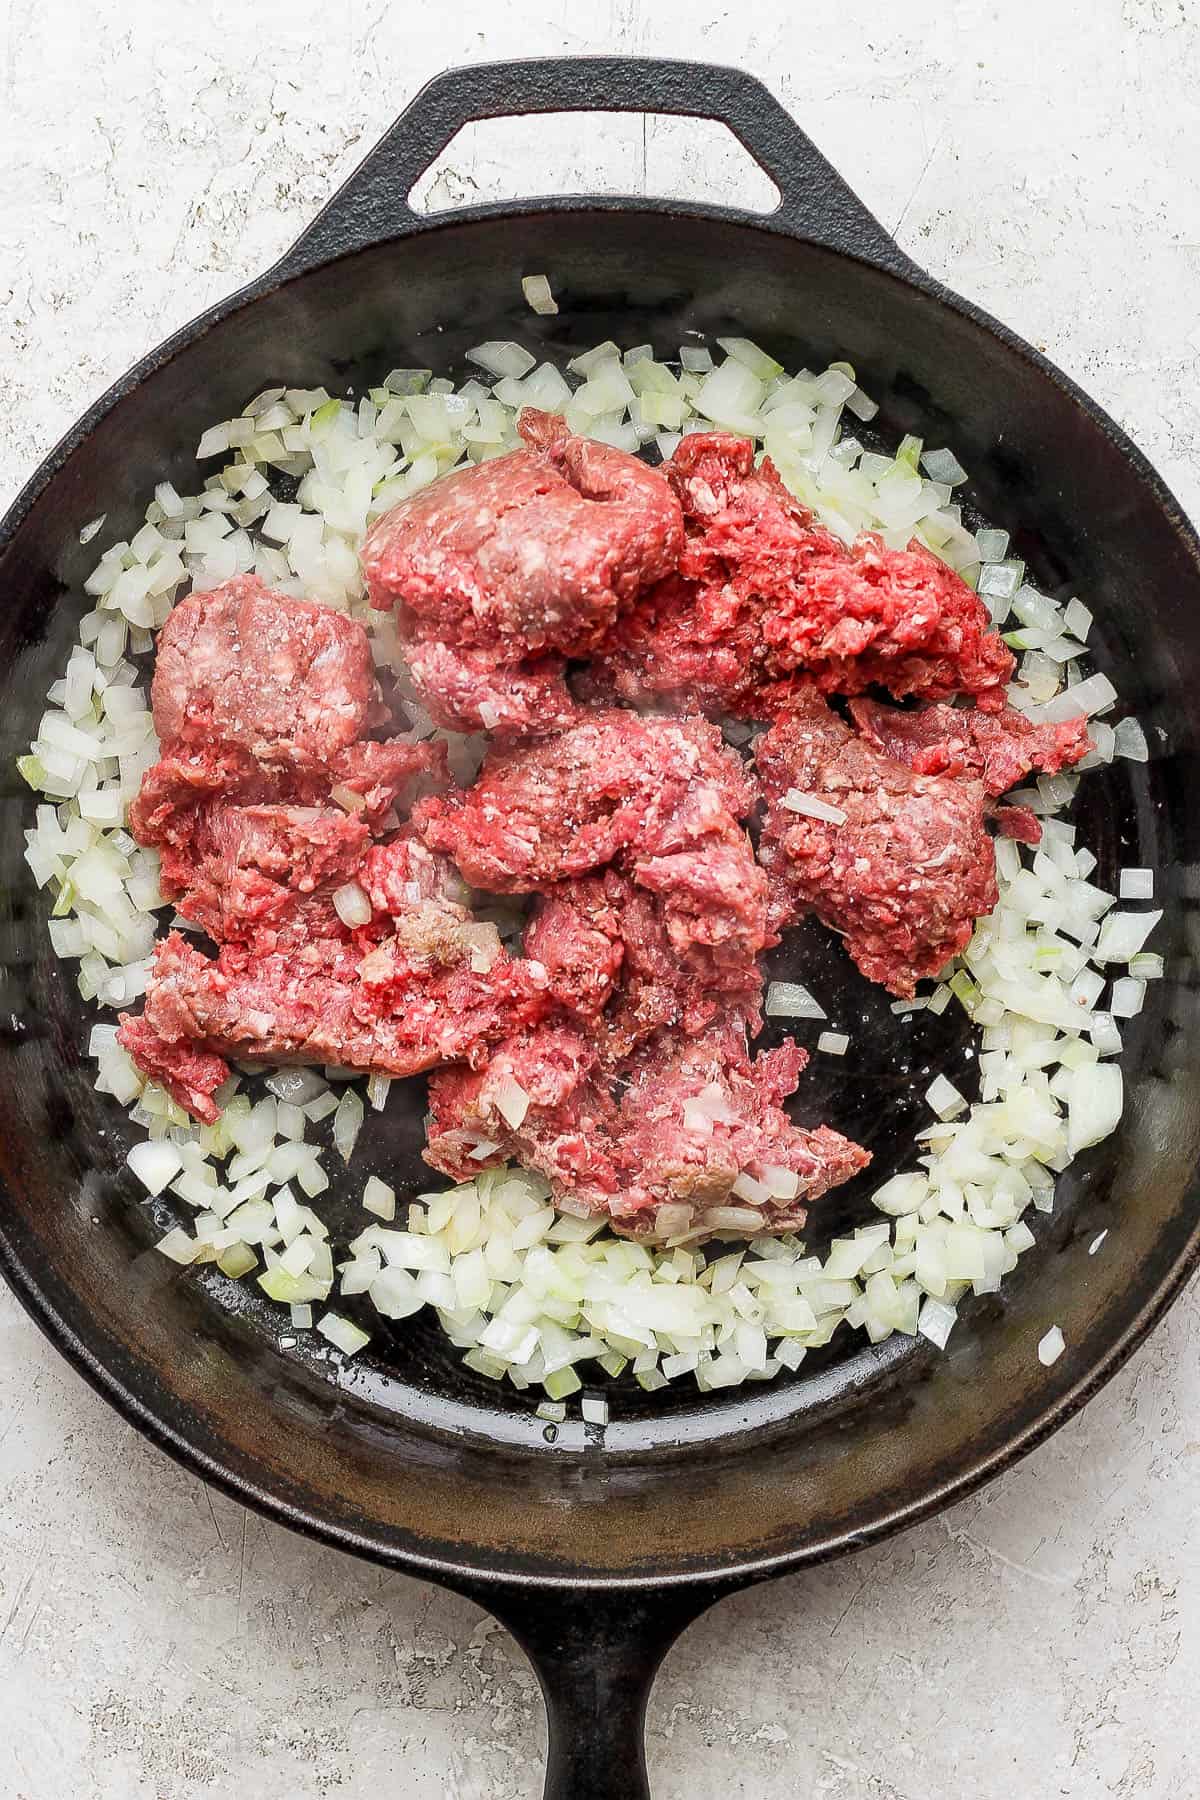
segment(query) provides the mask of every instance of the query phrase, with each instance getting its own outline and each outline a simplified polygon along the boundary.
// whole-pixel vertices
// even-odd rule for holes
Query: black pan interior
[[[59,465],[0,557],[3,835],[0,1155],[7,1192],[0,1232],[10,1271],[88,1372],[161,1441],[253,1499],[375,1555],[538,1575],[678,1574],[818,1555],[874,1534],[1032,1439],[1144,1320],[1194,1242],[1200,1083],[1195,1031],[1196,697],[1200,690],[1200,577],[1192,537],[1163,491],[1110,426],[1031,356],[975,318],[868,265],[758,229],[712,220],[595,209],[456,223],[351,256],[232,310],[131,385]],[[121,1165],[131,1132],[80,1056],[91,1018],[47,944],[43,908],[20,858],[33,803],[12,770],[74,636],[80,582],[96,555],[76,540],[82,522],[107,511],[104,541],[135,528],[154,482],[196,483],[192,450],[203,427],[273,382],[361,389],[398,364],[454,373],[472,342],[510,335],[557,359],[609,336],[671,355],[689,332],[750,334],[791,366],[847,356],[882,407],[881,430],[950,444],[972,471],[971,503],[1012,535],[1039,585],[1094,606],[1099,660],[1147,728],[1153,759],[1089,776],[1076,815],[1109,884],[1122,864],[1154,865],[1170,911],[1158,939],[1170,968],[1127,1037],[1128,1112],[1119,1136],[1078,1162],[1060,1184],[1060,1205],[1002,1294],[971,1303],[945,1357],[897,1339],[873,1351],[845,1333],[790,1378],[705,1399],[687,1385],[648,1397],[626,1380],[612,1392],[609,1428],[543,1427],[530,1399],[470,1375],[431,1324],[406,1320],[349,1365],[309,1343],[280,1351],[281,1312],[218,1276],[182,1274],[150,1248],[167,1217],[142,1203]],[[792,935],[769,971],[804,978],[853,1041],[847,1058],[816,1057],[800,1093],[800,1117],[827,1118],[874,1150],[871,1175],[823,1204],[812,1243],[868,1216],[868,1187],[909,1163],[925,1085],[937,1069],[970,1082],[974,1044],[959,1009],[902,1023],[818,926]],[[420,1186],[421,1084],[410,1084],[360,1140],[353,1191],[371,1170]],[[563,310],[537,319],[521,300],[520,274],[546,269]],[[1057,1321],[1069,1350],[1052,1372],[1037,1363],[1036,1341]],[[1112,1233],[1097,1257],[1087,1247],[1103,1227]]]

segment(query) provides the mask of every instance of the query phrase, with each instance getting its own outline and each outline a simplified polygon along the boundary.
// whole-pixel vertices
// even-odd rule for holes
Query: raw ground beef
[[[718,729],[697,718],[642,717],[619,709],[582,713],[575,724],[547,741],[489,752],[473,786],[464,793],[419,802],[413,820],[429,845],[452,855],[471,885],[494,892],[528,892],[601,867],[618,858],[651,858],[698,846],[728,844],[742,838],[736,822],[750,813],[757,799],[754,784],[736,752],[724,746]]]
[[[198,747],[171,744],[145,776],[130,810],[130,828],[141,843],[164,849],[172,845],[185,855],[195,826],[195,809],[210,802],[262,804],[274,801],[299,805],[315,805],[332,798],[374,830],[390,828],[385,823],[399,806],[406,806],[419,781],[427,776],[436,786],[446,780],[445,745],[392,740],[356,742],[335,754],[326,768],[264,767],[246,752],[216,743]]]
[[[759,852],[770,878],[773,921],[781,928],[810,911],[844,936],[847,950],[864,974],[901,996],[911,996],[918,978],[936,975],[968,942],[976,918],[991,910],[997,900],[994,849],[984,823],[985,793],[982,781],[919,775],[852,732],[813,689],[797,693],[792,709],[757,741],[755,757],[768,803]],[[842,810],[842,821],[828,822],[789,810],[783,801],[791,789]]]
[[[171,619],[191,610],[161,655],[154,686],[155,722],[168,739],[160,762],[147,773],[130,821],[139,841],[160,849],[162,890],[220,946],[215,960],[174,934],[157,947],[142,1018],[122,1018],[120,1038],[137,1063],[200,1117],[212,1115],[211,1094],[223,1078],[222,1055],[273,1062],[297,1059],[407,1075],[447,1058],[478,1059],[487,1044],[543,1017],[545,974],[503,955],[496,930],[471,920],[455,869],[408,834],[396,835],[396,803],[408,799],[419,777],[442,770],[443,747],[346,737],[378,718],[369,642],[361,625],[325,610],[239,582],[183,603]],[[359,883],[374,909],[370,923],[352,931],[337,914],[333,895],[346,884]],[[334,702],[329,722],[318,718],[325,681]],[[285,718],[275,684],[277,676],[294,710]],[[221,654],[238,659],[236,676],[221,669]]]
[[[663,470],[682,504],[687,537],[676,573],[648,592],[618,621],[584,679],[584,691],[636,700],[655,695],[748,717],[770,717],[778,703],[774,686],[804,670],[823,692],[853,695],[878,684],[898,698],[914,694],[931,700],[969,692],[986,707],[999,706],[1014,663],[978,598],[957,575],[915,541],[905,550],[889,549],[876,534],[866,533],[849,549],[787,491],[768,458],[756,469],[751,441],[721,432],[685,436]]]
[[[755,905],[755,932],[747,944],[734,939],[713,947],[694,940],[682,948],[673,944],[659,898],[612,867],[597,874],[558,884],[538,901],[524,936],[524,953],[546,969],[548,990],[559,1007],[591,1038],[605,1067],[615,1067],[646,1037],[667,1026],[687,1036],[695,1035],[731,1008],[756,1021],[761,982],[754,943],[761,949],[767,937],[762,903]]]
[[[619,1232],[672,1237],[732,1229],[750,1235],[796,1229],[805,1219],[805,1204],[867,1166],[869,1154],[826,1126],[810,1130],[792,1124],[781,1104],[796,1087],[808,1055],[790,1042],[750,1060],[744,1022],[734,1013],[698,1037],[680,1040],[665,1032],[647,1042],[612,1084],[597,1072],[595,1049],[585,1036],[561,1031],[535,1031],[499,1048],[482,1072],[446,1070],[431,1078],[428,1161],[456,1179],[469,1178],[481,1165],[469,1152],[482,1141],[497,1145],[489,1162],[517,1159],[546,1176],[558,1200],[574,1212],[607,1212]],[[796,1175],[796,1195],[749,1207],[731,1191],[739,1176],[777,1178],[783,1170]],[[508,1124],[502,1100],[512,1112],[513,1083],[529,1100],[519,1126]]]
[[[1033,770],[1053,775],[1079,761],[1092,747],[1085,717],[1052,724],[1035,723],[1009,705],[996,712],[939,704],[911,711],[893,708],[863,697],[850,700],[849,711],[860,733],[877,747],[921,774],[943,774],[981,779],[990,798],[1000,796],[1019,784]]]
[[[439,722],[462,731],[499,728],[523,735],[554,729],[565,720],[570,705],[562,681],[563,657],[587,655],[626,604],[674,568],[683,540],[679,503],[661,474],[633,455],[569,433],[563,419],[526,408],[517,425],[529,447],[444,476],[384,515],[369,532],[360,557],[372,604],[382,610],[396,609],[410,669],[425,703]]]
[[[737,753],[724,745],[716,728],[700,720],[641,717],[621,710],[586,714],[558,737],[491,753],[467,793],[421,802],[413,818],[428,844],[451,855],[472,887],[544,894],[525,936],[525,952],[546,968],[552,990],[566,1011],[591,1022],[608,1064],[628,1053],[641,1038],[665,1025],[696,1033],[735,1000],[754,1014],[762,982],[756,958],[768,943],[767,882],[740,821],[754,806],[757,793]]]
[[[431,908],[371,949],[347,940],[311,938],[303,947],[269,952],[229,943],[211,960],[174,932],[159,945],[142,1022],[166,1045],[188,1044],[234,1060],[331,1065],[401,1076],[417,1074],[445,1061],[479,1061],[491,1043],[545,1014],[546,999],[527,964],[501,954],[485,973],[472,966],[471,941],[461,934],[470,917],[459,907],[456,915]],[[136,1060],[141,1039],[121,1038]]]
[[[122,1015],[119,1033],[120,1040],[144,1076],[162,1086],[175,1102],[203,1124],[215,1124],[221,1110],[213,1097],[229,1075],[228,1067],[222,1056],[203,1050],[184,1037],[173,1043],[160,1036],[145,1016]]]
[[[174,609],[159,635],[152,691],[155,728],[162,743],[243,750],[263,766],[326,767],[335,754],[363,736],[380,717],[373,663],[367,638],[360,625],[322,605],[294,599],[284,602],[255,576],[242,575],[209,592],[191,594]]]

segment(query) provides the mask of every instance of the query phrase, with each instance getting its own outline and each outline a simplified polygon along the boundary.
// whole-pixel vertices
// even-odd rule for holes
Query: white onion
[[[1121,899],[1132,899],[1137,900],[1152,899],[1154,895],[1154,870],[1147,868],[1124,868],[1119,872],[1118,894]]]
[[[520,378],[536,365],[536,357],[521,346],[512,341],[488,341],[464,352],[466,359],[496,376],[515,378]]]
[[[1043,1336],[1038,1345],[1038,1356],[1041,1363],[1046,1366],[1052,1366],[1065,1351],[1065,1340],[1060,1327],[1054,1326]]]
[[[824,1020],[827,1016],[826,1012],[801,983],[776,981],[768,985],[764,1001],[764,1014],[769,1017],[786,1017]]]
[[[509,1075],[504,1075],[496,1084],[491,1097],[495,1106],[511,1129],[519,1129],[527,1114],[531,1098],[527,1091]]]
[[[1070,1072],[1068,1094],[1068,1153],[1072,1156],[1110,1135],[1116,1128],[1123,1110],[1123,1080],[1120,1066],[1114,1063],[1102,1063]]]
[[[797,814],[809,816],[821,821],[836,824],[845,824],[847,817],[846,812],[841,808],[823,801],[817,796],[800,792],[794,788],[788,790],[783,797],[781,804],[787,809]]]
[[[842,1033],[825,1031],[819,1034],[817,1041],[817,1047],[818,1051],[840,1056],[845,1054],[850,1042],[848,1035]]]
[[[335,910],[344,925],[352,929],[364,926],[371,922],[373,911],[370,900],[364,889],[356,881],[350,881],[333,892],[332,901]]]
[[[347,1088],[338,1105],[333,1119],[332,1132],[334,1143],[344,1162],[349,1163],[365,1114],[363,1102],[359,1094],[352,1088]]]
[[[734,1181],[731,1190],[733,1194],[757,1207],[765,1205],[772,1197],[771,1191],[768,1185],[753,1178],[743,1170]]]
[[[131,1147],[126,1159],[128,1165],[150,1195],[159,1195],[183,1168],[183,1158],[176,1146],[165,1140],[137,1142]]]
[[[1126,962],[1141,950],[1151,932],[1162,919],[1162,910],[1143,913],[1112,912],[1104,919],[1093,954],[1096,961],[1103,962]]]
[[[356,1355],[369,1341],[369,1335],[343,1316],[327,1311],[317,1323],[317,1331],[336,1347],[348,1355]]]

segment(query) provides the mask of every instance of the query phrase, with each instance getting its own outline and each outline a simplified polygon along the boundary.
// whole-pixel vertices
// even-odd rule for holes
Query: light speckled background
[[[1195,0],[933,0],[718,8],[676,0],[413,7],[304,0],[7,0],[0,56],[0,500],[6,500],[77,412],[154,341],[272,260],[427,76],[452,63],[502,55],[613,49],[687,53],[743,63],[766,78],[916,259],[1041,344],[1129,427],[1194,514],[1200,510],[1200,99],[1200,9]],[[828,1570],[729,1600],[695,1626],[668,1659],[652,1702],[649,1755],[659,1800],[816,1795],[832,1800],[1186,1797],[1200,1791],[1194,1719],[1200,1664],[1200,1301],[1195,1285],[1147,1347],[1085,1415],[985,1494],[905,1538]],[[392,1792],[411,1800],[523,1800],[540,1792],[541,1711],[530,1669],[494,1624],[466,1603],[303,1542],[212,1495],[151,1450],[68,1373],[6,1295],[0,1297],[0,1788],[2,1800],[185,1800],[210,1790],[260,1800]],[[433,189],[441,203],[551,185],[752,196],[756,183],[719,133],[611,120],[581,152],[573,130],[494,127],[453,148]]]

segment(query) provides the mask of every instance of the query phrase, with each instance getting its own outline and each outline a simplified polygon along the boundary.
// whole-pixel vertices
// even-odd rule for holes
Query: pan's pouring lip
[[[476,1545],[440,1543],[435,1547],[334,1519],[293,1498],[238,1473],[203,1446],[198,1415],[146,1403],[120,1370],[83,1340],[29,1270],[0,1215],[0,1270],[25,1308],[74,1367],[129,1421],[174,1459],[247,1506],[319,1540],[394,1568],[449,1583],[496,1590],[513,1587],[631,1590],[739,1584],[832,1559],[926,1519],[1019,1460],[1073,1415],[1111,1378],[1148,1334],[1200,1263],[1200,1216],[1176,1258],[1124,1329],[1083,1374],[1056,1390],[1047,1371],[1047,1400],[1012,1437],[906,1501],[888,1506],[863,1527],[837,1529],[776,1551],[745,1555],[733,1550],[666,1569],[645,1566],[582,1572],[577,1567],[514,1557],[510,1563],[482,1557]],[[707,223],[797,242],[796,233],[772,218],[692,203],[669,205],[637,198],[579,196],[512,205],[485,205],[412,223],[387,238],[282,277],[272,269],[181,327],[115,382],[62,437],[18,495],[0,525],[0,555],[5,551],[40,497],[99,423],[146,380],[224,321],[315,273],[409,237],[457,234],[490,222],[513,224],[551,214],[594,215],[598,221],[632,212],[678,222]],[[873,258],[818,244],[813,253],[869,271],[872,279],[916,291],[1004,346],[1043,382],[1048,382],[1105,435],[1169,524],[1200,577],[1200,542],[1179,504],[1149,461],[1108,414],[1045,357],[998,321],[910,265],[887,268]],[[194,1437],[177,1420],[181,1414],[196,1426]]]

